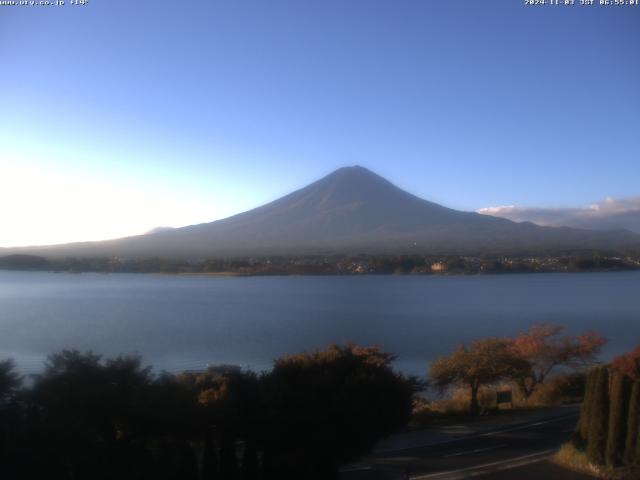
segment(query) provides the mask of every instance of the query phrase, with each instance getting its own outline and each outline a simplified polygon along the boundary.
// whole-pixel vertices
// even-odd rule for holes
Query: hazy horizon
[[[634,225],[640,221],[640,198],[618,199],[607,198],[601,202],[594,203],[581,207],[572,208],[560,207],[552,207],[542,208],[512,205],[480,208],[475,210],[477,213],[504,218],[517,222],[531,222],[541,226],[567,226],[577,228],[613,230],[623,228],[628,229],[636,233],[640,233],[640,229]],[[51,244],[7,245],[0,244],[0,248],[29,247],[52,245],[65,243],[88,242],[114,239],[132,236],[150,234],[181,227],[217,221],[245,212],[239,211],[220,218],[207,219],[183,225],[158,225],[142,232],[136,232],[114,237],[75,239],[68,242],[59,242]],[[633,215],[631,220],[625,218],[622,222],[624,226],[616,226],[615,220],[611,221],[610,216]],[[292,191],[296,191],[308,185],[303,185]],[[274,198],[264,203],[268,203],[278,199]]]

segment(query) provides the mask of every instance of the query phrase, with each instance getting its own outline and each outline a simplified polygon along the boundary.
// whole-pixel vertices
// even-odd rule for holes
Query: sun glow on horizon
[[[122,179],[102,178],[97,174],[58,172],[29,165],[23,159],[13,155],[11,165],[0,165],[0,172],[3,184],[0,190],[0,202],[2,214],[0,221],[0,247],[9,247],[45,245],[74,242],[102,240],[142,234],[158,226],[178,227],[190,224],[211,221],[222,216],[210,203],[194,195],[185,197],[182,192],[168,192],[160,188],[153,188],[145,182],[138,182],[134,179]]]

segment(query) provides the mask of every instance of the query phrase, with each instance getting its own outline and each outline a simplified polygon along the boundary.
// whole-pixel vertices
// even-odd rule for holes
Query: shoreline
[[[18,269],[0,268],[0,272],[16,272],[66,274],[81,274],[85,273],[109,275],[129,274],[199,277],[219,277],[223,278],[236,277],[366,277],[379,276],[402,277],[471,277],[517,275],[546,274],[573,274],[606,273],[639,272],[639,268],[611,269],[576,270],[542,270],[520,271],[484,272],[452,272],[436,273],[414,272],[376,272],[354,273],[346,272],[342,273],[336,272],[329,272],[325,273],[315,272],[304,273],[296,272],[236,272],[232,271],[214,272],[173,272],[151,271],[129,271],[69,270],[29,269]]]

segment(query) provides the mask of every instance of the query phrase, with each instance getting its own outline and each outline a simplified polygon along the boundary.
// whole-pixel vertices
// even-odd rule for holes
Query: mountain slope
[[[613,249],[640,246],[640,237],[627,231],[601,232],[563,228],[540,227],[530,223],[517,223],[501,218],[453,210],[419,198],[400,189],[381,177],[362,167],[345,167],[299,190],[258,208],[222,220],[144,235],[114,240],[18,249],[22,253],[31,253],[49,256],[98,256],[187,258],[192,259],[220,256],[329,253],[478,253],[490,251],[499,253],[530,252],[552,249]]]

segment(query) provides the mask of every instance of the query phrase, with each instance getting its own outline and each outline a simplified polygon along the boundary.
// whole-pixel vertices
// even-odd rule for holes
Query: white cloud
[[[626,229],[640,233],[640,196],[631,198],[619,199],[608,198],[600,202],[580,208],[551,208],[508,206],[497,206],[478,209],[477,213],[505,218],[518,222],[528,221],[545,226],[565,226],[600,230],[613,229]]]

